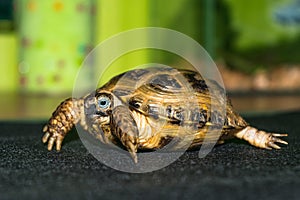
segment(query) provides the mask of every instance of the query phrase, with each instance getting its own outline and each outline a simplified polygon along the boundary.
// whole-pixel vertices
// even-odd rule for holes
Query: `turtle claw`
[[[61,138],[58,136],[56,140],[56,150],[58,151],[62,150],[61,149],[63,138]]]
[[[126,143],[126,145],[125,145],[131,156],[134,162],[135,163],[137,163],[138,162],[137,153],[136,154],[137,150],[137,145],[135,145],[133,141],[129,139]]]
[[[48,139],[48,144],[47,148],[50,152],[51,151],[55,142],[55,138],[54,137],[50,137],[49,141]]]
[[[136,163],[138,162],[137,153],[136,154],[137,150],[137,147],[132,140],[129,139],[133,139],[129,137],[126,143],[125,144],[126,147],[132,158],[135,164]]]
[[[50,133],[48,132],[46,132],[42,138],[42,142],[45,143],[47,142],[50,136]]]
[[[274,134],[270,134],[270,136],[268,140],[270,141],[266,143],[268,144],[267,145],[270,149],[272,148],[276,149],[280,149],[282,148],[275,143],[279,143],[287,145],[289,143],[277,137],[282,137],[287,136],[287,134],[283,134],[273,133]]]
[[[131,152],[130,150],[130,154],[134,162],[134,163],[138,163],[138,160],[136,152]]]
[[[287,134],[282,134],[276,133],[272,133],[272,136],[277,137],[285,137],[289,135]],[[284,142],[285,142],[285,141],[284,140]]]
[[[270,140],[273,142],[279,143],[287,145],[289,143],[277,137],[284,137],[288,135],[286,134],[271,134],[271,136],[272,136]]]
[[[273,142],[269,142],[268,145],[269,146],[265,148],[271,150],[272,148],[276,149],[280,149],[282,148]]]

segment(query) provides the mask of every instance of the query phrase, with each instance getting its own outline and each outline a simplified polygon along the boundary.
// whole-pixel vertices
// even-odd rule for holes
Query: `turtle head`
[[[85,115],[88,120],[98,124],[109,124],[112,113],[113,108],[117,105],[119,101],[117,97],[113,94],[111,92],[103,91],[96,92],[89,95],[85,98],[84,107],[84,109]]]

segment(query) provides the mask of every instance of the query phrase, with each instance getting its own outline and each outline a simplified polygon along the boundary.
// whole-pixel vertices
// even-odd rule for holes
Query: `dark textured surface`
[[[58,153],[54,151],[48,152],[41,142],[41,135],[42,123],[24,123],[0,122],[0,199],[89,199],[163,199],[290,199],[300,199],[300,130],[299,126],[300,112],[256,117],[248,117],[248,121],[257,127],[263,129],[289,133],[288,141],[289,145],[279,150],[261,150],[242,142],[234,141],[214,148],[210,154],[203,159],[198,159],[198,152],[187,152],[178,160],[169,166],[158,171],[144,174],[131,174],[120,172],[105,166],[92,157],[81,143],[75,131],[68,135],[63,145],[63,150]]]

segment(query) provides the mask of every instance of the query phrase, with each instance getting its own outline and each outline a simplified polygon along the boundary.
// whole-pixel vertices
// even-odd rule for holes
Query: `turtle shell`
[[[148,135],[143,137],[144,130],[140,130],[142,140],[146,138],[150,138],[157,134],[160,137],[180,137],[179,132],[186,138],[186,132],[192,133],[197,140],[197,133],[200,143],[204,137],[205,132],[204,128],[217,128],[222,129],[223,125],[226,130],[235,129],[239,127],[245,127],[247,124],[240,116],[233,111],[229,101],[226,97],[224,89],[218,85],[215,81],[208,80],[204,80],[202,76],[197,72],[183,69],[165,68],[148,68],[146,69],[137,69],[129,71],[115,77],[97,91],[99,92],[105,90],[114,94],[126,105],[133,111],[134,118],[137,123],[138,127],[143,127],[148,123],[152,129],[155,126],[159,133],[150,130],[151,136]],[[188,131],[174,131],[183,126]],[[152,142],[153,146],[157,145]]]

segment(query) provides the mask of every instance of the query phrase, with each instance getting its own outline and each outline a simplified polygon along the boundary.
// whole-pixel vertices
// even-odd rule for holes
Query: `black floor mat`
[[[120,172],[105,166],[90,155],[81,142],[75,130],[65,138],[62,151],[58,153],[54,151],[48,152],[45,145],[41,141],[41,135],[42,123],[0,122],[0,199],[97,199],[211,199],[299,199],[300,195],[300,130],[299,126],[300,112],[281,114],[256,117],[248,117],[248,122],[257,127],[262,129],[289,133],[288,141],[289,145],[279,150],[262,150],[251,146],[245,143],[235,141],[218,146],[203,159],[198,159],[198,151],[187,152],[171,165],[160,170],[149,173],[135,174]]]

